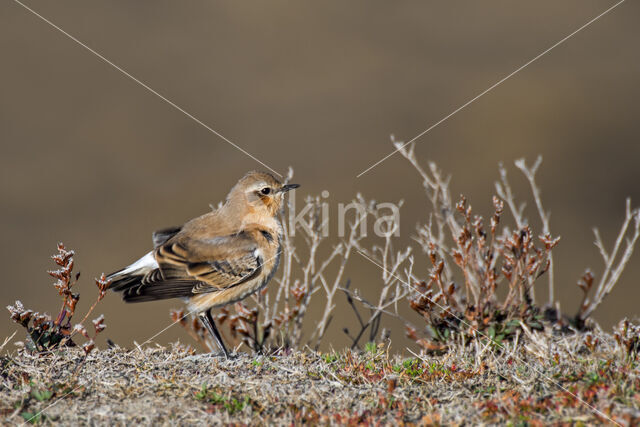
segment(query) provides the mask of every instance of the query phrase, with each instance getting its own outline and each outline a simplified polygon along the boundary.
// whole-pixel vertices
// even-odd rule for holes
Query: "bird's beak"
[[[290,190],[298,188],[301,185],[297,184],[287,184],[281,187],[280,192],[287,192]]]

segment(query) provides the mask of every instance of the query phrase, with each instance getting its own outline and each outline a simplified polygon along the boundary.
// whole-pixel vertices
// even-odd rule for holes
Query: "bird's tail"
[[[108,276],[107,279],[112,281],[111,282],[108,289],[118,292],[124,291],[130,288],[141,284],[142,279],[145,275],[120,275],[118,271]]]
[[[150,272],[159,267],[152,252],[150,252],[132,264],[122,269],[112,273],[107,276],[107,279],[111,281],[109,288],[110,289],[117,292],[122,292],[132,287],[140,285],[143,278]]]

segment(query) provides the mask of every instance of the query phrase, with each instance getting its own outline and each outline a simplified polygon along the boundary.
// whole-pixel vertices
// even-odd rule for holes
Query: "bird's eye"
[[[261,194],[266,195],[270,194],[271,190],[269,187],[266,187],[260,190]]]

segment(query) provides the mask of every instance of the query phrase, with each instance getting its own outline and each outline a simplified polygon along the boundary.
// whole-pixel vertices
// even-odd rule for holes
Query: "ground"
[[[545,335],[522,337],[501,347],[491,343],[454,343],[449,350],[439,354],[391,356],[387,345],[368,345],[366,350],[319,353],[308,350],[266,356],[241,353],[230,360],[206,354],[198,354],[184,346],[94,350],[85,358],[82,350],[75,348],[44,354],[32,354],[22,348],[0,358],[0,414],[4,424],[19,425],[28,422],[41,424],[142,425],[264,424],[416,424],[420,425],[457,424],[605,424],[636,425],[640,420],[640,367],[617,347],[611,336],[603,334],[588,342],[582,335],[551,337]]]

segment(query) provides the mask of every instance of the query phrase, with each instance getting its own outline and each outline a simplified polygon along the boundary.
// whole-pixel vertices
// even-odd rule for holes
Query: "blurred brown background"
[[[391,151],[390,134],[407,141],[613,4],[609,1],[578,1],[388,2],[384,1],[262,2],[77,1],[51,2],[30,0],[27,5],[280,172],[293,165],[301,187],[297,197],[329,190],[331,203],[346,202],[358,192],[380,201],[406,200],[402,212],[402,242],[409,243],[416,223],[426,221],[429,207],[417,176],[397,154],[360,178],[355,175]],[[0,121],[1,219],[3,228],[1,306],[20,299],[30,308],[54,313],[59,306],[46,271],[58,240],[77,251],[76,266],[81,272],[81,313],[95,296],[93,278],[129,263],[150,249],[152,230],[177,224],[207,211],[244,172],[261,166],[12,1],[0,3]],[[598,225],[610,246],[622,221],[625,196],[640,204],[640,128],[637,102],[640,97],[639,2],[628,1],[421,138],[416,149],[419,159],[435,161],[452,176],[452,194],[464,193],[480,213],[488,213],[499,161],[506,162],[519,199],[530,201],[525,181],[512,166],[515,158],[545,156],[538,176],[547,210],[552,211],[552,232],[563,237],[556,253],[556,286],[564,311],[575,313],[579,295],[574,283],[588,265],[600,276],[602,267],[590,228]],[[125,347],[144,340],[169,324],[168,308],[182,305],[177,301],[133,306],[110,294],[95,312],[105,314],[108,327],[104,334]],[[622,317],[638,315],[640,253],[638,249],[614,291],[594,316],[607,329]],[[379,271],[364,260],[354,260],[349,273],[354,287],[371,290],[378,286]],[[355,322],[352,313],[340,310],[326,344],[339,348],[346,343],[339,327]],[[159,343],[190,339],[176,327],[157,338]],[[8,319],[0,321],[0,339],[17,329]],[[399,341],[404,332],[395,324],[391,335]],[[543,279],[539,299],[545,301]]]

